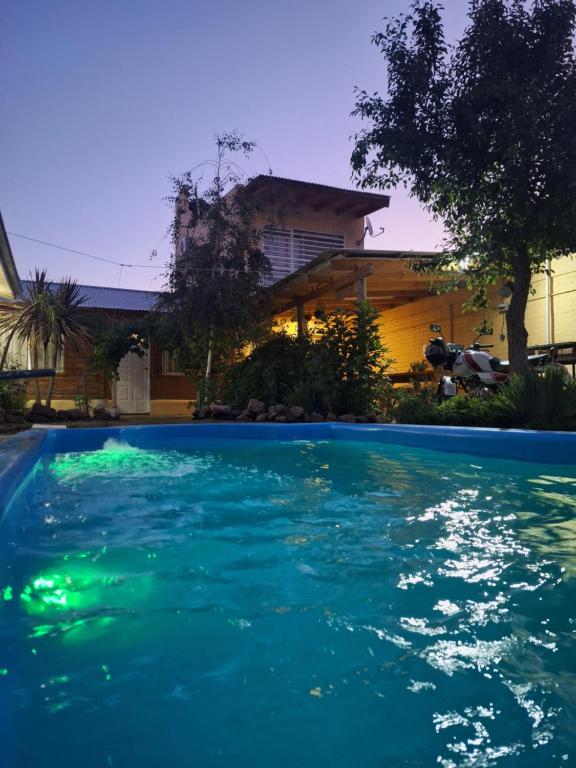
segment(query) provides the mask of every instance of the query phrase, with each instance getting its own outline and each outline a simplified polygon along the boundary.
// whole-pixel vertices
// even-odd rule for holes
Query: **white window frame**
[[[323,233],[310,230],[290,229],[285,229],[277,227],[266,227],[262,236],[262,246],[264,254],[269,258],[272,270],[271,283],[275,282],[293,273],[326,251],[344,249],[344,233]]]
[[[185,376],[184,372],[179,370],[173,370],[176,368],[176,364],[174,356],[167,350],[162,350],[161,357],[161,375],[166,376]]]

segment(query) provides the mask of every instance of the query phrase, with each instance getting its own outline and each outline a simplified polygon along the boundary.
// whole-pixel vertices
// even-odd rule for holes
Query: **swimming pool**
[[[334,425],[198,425],[24,433],[3,450],[0,588],[0,765],[4,768],[188,767],[437,766],[568,766],[576,762],[576,438],[572,435],[533,435],[511,432]]]

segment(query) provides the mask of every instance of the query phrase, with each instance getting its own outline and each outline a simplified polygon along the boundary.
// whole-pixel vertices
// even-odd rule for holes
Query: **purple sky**
[[[372,33],[383,28],[382,18],[407,10],[409,0],[314,0],[249,0],[245,3],[229,0],[58,0],[42,3],[20,0],[1,4],[0,25],[2,116],[0,123],[0,205],[7,230],[118,261],[150,265],[150,251],[158,250],[157,266],[165,263],[171,248],[164,235],[172,214],[162,198],[170,192],[167,178],[214,156],[213,134],[235,129],[260,143],[275,175],[350,187],[350,135],[360,126],[349,116],[354,104],[353,86],[384,91],[383,60],[369,40]],[[118,267],[11,237],[12,249],[22,278],[37,265],[47,267],[53,280],[69,274],[86,283],[123,287],[160,288],[162,269],[124,269],[122,276]],[[375,227],[386,226],[385,235],[365,245],[378,248],[433,249],[441,242],[441,230],[403,189],[392,190],[390,209],[372,217]],[[460,34],[465,22],[465,0],[443,0],[449,37]],[[249,176],[269,170],[261,152],[248,161],[239,161]]]

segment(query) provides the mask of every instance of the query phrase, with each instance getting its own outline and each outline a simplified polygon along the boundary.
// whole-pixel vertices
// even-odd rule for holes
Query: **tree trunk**
[[[41,397],[40,386],[38,378],[34,378],[35,402],[36,404],[41,405]],[[35,343],[32,349],[32,370],[38,370],[38,349]]]
[[[117,378],[113,377],[110,381],[110,391],[112,406],[113,410],[118,408],[117,401]]]
[[[206,407],[208,403],[210,387],[212,371],[213,355],[213,329],[211,329],[209,335],[207,359],[204,387],[204,393],[203,391],[201,406]]]
[[[50,379],[46,396],[46,405],[50,408],[55,384],[55,375],[50,378]],[[59,345],[56,342],[53,347],[52,354],[52,367],[56,372],[58,361]]]
[[[518,250],[513,266],[514,288],[512,294],[509,308],[506,314],[506,321],[508,340],[508,350],[511,373],[525,374],[528,370],[527,349],[528,334],[525,325],[525,314],[530,288],[530,280],[531,276],[529,259],[527,251],[524,247]]]

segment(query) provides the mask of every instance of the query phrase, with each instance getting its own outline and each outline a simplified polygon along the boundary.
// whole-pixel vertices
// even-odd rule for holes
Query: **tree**
[[[470,0],[469,24],[460,41],[450,48],[445,41],[440,8],[435,2],[415,0],[410,14],[388,22],[384,33],[375,34],[372,41],[384,55],[388,71],[387,98],[358,90],[354,113],[371,124],[356,136],[351,168],[364,187],[389,187],[401,182],[409,186],[412,194],[446,224],[447,248],[434,263],[435,268],[460,265],[479,305],[486,302],[486,288],[501,279],[514,287],[506,319],[511,369],[524,374],[527,368],[527,333],[524,320],[532,273],[544,271],[548,260],[576,250],[576,133],[576,67],[573,40],[576,12],[574,0],[536,0],[529,6],[521,0]]]
[[[0,371],[5,367],[10,347],[14,340],[29,350],[32,370],[38,370],[41,350],[45,359],[50,349],[50,366],[56,370],[58,358],[65,346],[76,351],[80,343],[89,339],[89,334],[85,326],[81,311],[86,300],[76,282],[70,278],[66,278],[55,286],[48,279],[46,270],[36,270],[26,295],[15,301],[0,301],[0,333],[4,334],[6,339],[0,363]],[[46,404],[50,406],[55,382],[51,379],[46,398]],[[35,403],[41,403],[41,396],[38,380],[35,379]]]
[[[235,355],[258,334],[261,322],[266,315],[263,289],[263,282],[269,270],[269,262],[260,249],[260,232],[254,225],[255,203],[247,198],[236,171],[238,167],[229,156],[235,153],[250,154],[255,145],[233,132],[216,136],[216,161],[208,163],[214,170],[213,180],[206,191],[199,192],[199,180],[194,178],[191,172],[173,180],[174,196],[170,199],[176,203],[176,217],[173,232],[175,243],[179,232],[180,215],[188,206],[194,213],[184,253],[174,258],[169,270],[167,289],[159,301],[160,321],[167,348],[175,352],[181,366],[192,378],[202,378],[199,394],[200,403],[206,403],[214,393],[214,372],[233,360]],[[236,184],[232,191],[225,195],[225,187]]]
[[[119,368],[121,360],[129,353],[133,353],[142,358],[148,346],[148,329],[145,321],[114,322],[102,329],[95,339],[92,362],[91,366],[93,370],[102,373],[110,388],[112,407],[117,410],[117,383],[119,379]]]

